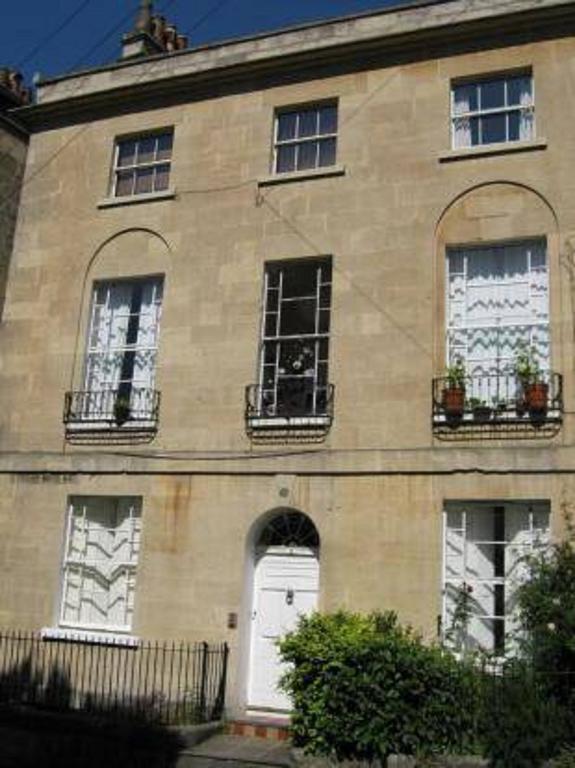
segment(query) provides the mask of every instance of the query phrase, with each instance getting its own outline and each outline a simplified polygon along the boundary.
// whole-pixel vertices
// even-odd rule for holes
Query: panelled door
[[[311,548],[269,547],[258,555],[255,566],[249,682],[248,687],[248,707],[252,709],[289,711],[291,707],[288,696],[278,688],[279,680],[284,670],[276,644],[277,639],[296,627],[299,615],[307,615],[317,608],[319,580],[319,562],[315,551]]]

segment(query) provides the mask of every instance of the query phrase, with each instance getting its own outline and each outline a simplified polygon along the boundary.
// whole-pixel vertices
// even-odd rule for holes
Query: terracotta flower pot
[[[542,415],[546,414],[548,407],[549,385],[545,382],[535,382],[524,385],[524,396],[526,407],[530,414],[535,415]]]
[[[465,388],[453,387],[451,388],[445,388],[442,393],[442,407],[447,417],[460,418],[463,416],[465,403]]]

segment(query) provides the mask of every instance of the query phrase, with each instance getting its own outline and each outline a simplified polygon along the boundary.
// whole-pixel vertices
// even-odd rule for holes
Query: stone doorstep
[[[289,740],[289,721],[281,719],[252,717],[254,718],[249,718],[237,719],[227,722],[225,726],[225,733],[236,736],[265,739],[273,741],[285,742]]]
[[[178,735],[182,742],[185,750],[192,748],[200,744],[214,736],[223,732],[224,724],[222,721],[213,721],[207,723],[185,726],[168,726],[168,730]]]
[[[244,766],[266,766],[270,768],[290,768],[294,765],[289,743],[269,740],[261,738],[250,738],[225,734],[213,736],[200,744],[183,751],[182,754],[198,759],[213,761],[213,765],[230,766],[235,763]]]

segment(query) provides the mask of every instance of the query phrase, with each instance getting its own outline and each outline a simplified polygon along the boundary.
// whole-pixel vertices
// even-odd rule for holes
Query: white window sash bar
[[[298,137],[290,139],[276,140],[276,146],[279,147],[283,146],[296,145],[309,142],[317,142],[328,139],[337,138],[337,132],[329,133],[320,133],[303,137]]]
[[[172,152],[172,148],[170,148],[169,156],[164,159],[157,159],[159,148],[158,142],[161,137],[170,135],[173,141],[173,132],[143,135],[136,136],[132,139],[127,138],[116,141],[114,149],[112,194],[113,197],[119,196],[117,193],[118,181],[120,172],[127,171],[132,171],[131,187],[129,193],[120,196],[125,197],[135,195],[136,170],[151,168],[154,170],[152,187],[155,187],[157,166],[168,165],[171,172]],[[121,145],[128,141],[135,141],[135,162],[121,166],[119,164],[119,156]],[[139,162],[140,146],[143,141],[148,139],[154,139],[154,160]]]

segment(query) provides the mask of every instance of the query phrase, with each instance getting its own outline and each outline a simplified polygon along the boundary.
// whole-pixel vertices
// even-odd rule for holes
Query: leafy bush
[[[523,632],[522,649],[523,656],[544,675],[552,694],[567,705],[572,703],[575,686],[575,549],[571,541],[565,541],[555,545],[547,552],[529,561],[529,579],[519,588],[518,595],[521,627]]]
[[[368,616],[340,612],[301,618],[297,630],[287,635],[280,643],[281,656],[291,666],[281,682],[291,696],[294,708],[292,728],[295,743],[314,754],[330,755],[340,759],[382,759],[391,753],[415,754],[452,751],[464,748],[466,736],[472,731],[475,714],[473,703],[476,699],[476,677],[470,669],[439,648],[426,646],[410,629],[399,627],[395,614],[389,613]]]
[[[565,710],[548,692],[538,675],[530,667],[520,663],[514,663],[502,675],[486,678],[483,684],[483,702],[480,728],[485,756],[489,758],[491,768],[538,768],[550,757],[556,754],[560,745],[569,737],[569,719]]]
[[[518,641],[520,661],[506,668],[502,677],[491,680],[491,690],[484,703],[483,736],[485,751],[494,767],[517,768],[539,766],[564,747],[563,755],[557,765],[569,765],[567,745],[575,743],[575,551],[573,543],[573,527],[567,518],[569,538],[527,559],[528,578],[517,590],[519,626]],[[571,765],[575,768],[575,761],[571,752]]]
[[[569,747],[564,747],[560,752],[556,758],[550,763],[550,768],[575,768],[575,748]]]

